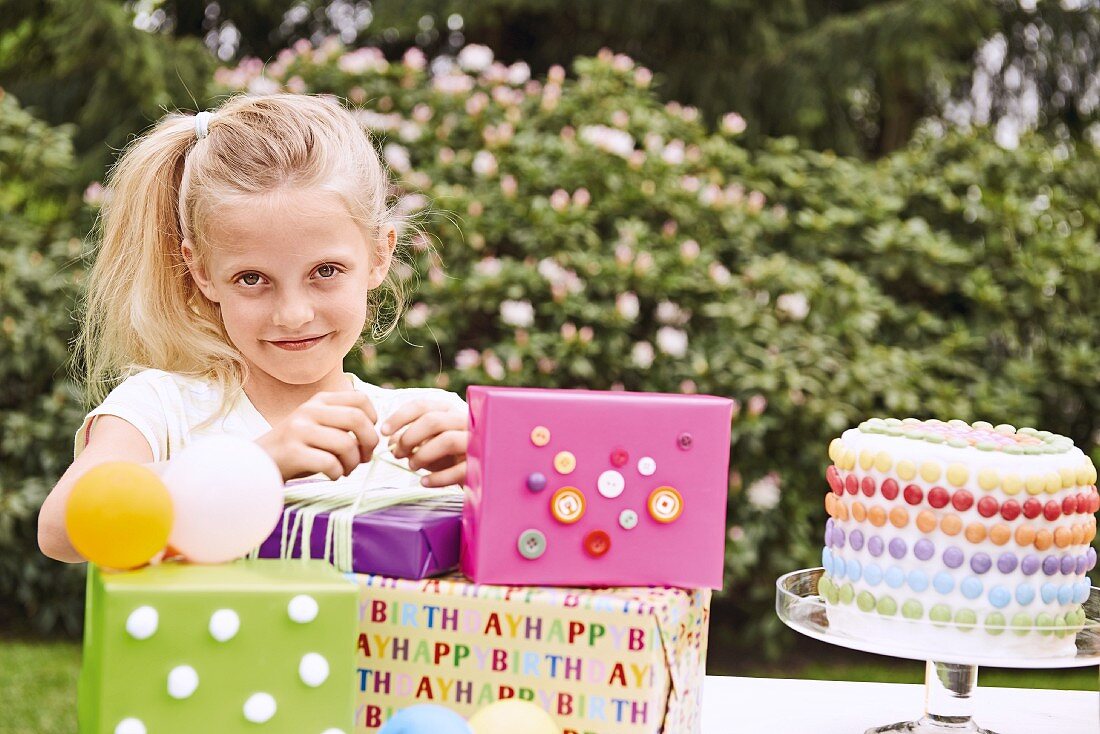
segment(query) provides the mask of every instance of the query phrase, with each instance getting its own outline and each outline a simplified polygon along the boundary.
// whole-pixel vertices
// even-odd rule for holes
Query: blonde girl
[[[359,345],[367,323],[377,335],[387,333],[378,316],[381,292],[390,289],[397,317],[403,297],[390,272],[398,238],[388,201],[389,179],[369,139],[351,114],[333,99],[316,95],[233,96],[214,112],[167,115],[128,147],[109,175],[110,198],[101,212],[99,250],[90,272],[76,352],[92,406],[75,436],[74,461],[42,504],[38,541],[44,554],[70,563],[83,560],[68,540],[63,521],[65,503],[74,481],[95,464],[120,460],[161,465],[189,443],[205,435],[232,434],[253,440],[273,458],[285,480],[320,473],[336,479],[382,453],[420,474],[424,486],[442,486],[465,481],[466,405],[456,394],[433,388],[384,389],[343,370],[344,357]]]

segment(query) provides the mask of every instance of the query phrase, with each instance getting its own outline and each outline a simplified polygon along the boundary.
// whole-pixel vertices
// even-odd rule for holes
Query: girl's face
[[[342,372],[343,357],[354,347],[365,325],[368,292],[383,283],[395,245],[395,232],[390,227],[382,242],[369,242],[340,199],[333,193],[307,190],[288,190],[217,208],[207,228],[210,246],[205,268],[197,268],[192,243],[184,240],[182,254],[202,294],[218,305],[228,337],[254,369],[258,369],[285,384],[304,385],[317,383],[335,370]]]

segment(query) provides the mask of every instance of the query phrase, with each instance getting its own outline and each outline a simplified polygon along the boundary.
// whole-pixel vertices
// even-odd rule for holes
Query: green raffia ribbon
[[[324,558],[342,572],[351,572],[353,555],[352,530],[356,516],[403,504],[416,504],[423,507],[462,509],[463,493],[459,487],[425,488],[418,484],[401,487],[371,486],[373,476],[380,463],[386,463],[419,478],[417,472],[395,461],[377,456],[370,461],[368,470],[359,477],[346,476],[336,481],[311,479],[290,480],[284,490],[285,505],[281,525],[280,558],[287,559],[293,557],[296,538],[301,559],[311,558],[310,540],[315,519],[320,513],[328,513],[329,517],[324,546]],[[258,547],[251,551],[249,558],[258,558]],[[293,521],[289,522],[291,513],[295,513]]]

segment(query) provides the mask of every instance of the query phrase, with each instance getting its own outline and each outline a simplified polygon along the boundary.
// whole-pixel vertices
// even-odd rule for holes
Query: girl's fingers
[[[355,408],[362,411],[367,417],[372,425],[377,422],[378,418],[377,412],[372,402],[366,394],[358,391],[349,389],[340,391],[318,393],[310,400],[319,403],[329,405],[337,405]]]
[[[457,410],[455,403],[434,399],[423,399],[410,401],[402,405],[389,416],[382,424],[380,428],[383,435],[392,436],[399,432],[403,427],[430,412],[458,412],[465,415],[465,411]]]
[[[331,453],[321,449],[309,447],[302,447],[299,457],[303,471],[296,475],[295,478],[307,476],[317,473],[321,473],[334,481],[344,475],[344,467],[341,461]]]
[[[414,449],[433,437],[452,430],[465,430],[467,426],[467,416],[456,411],[433,411],[421,415],[407,426],[390,444],[392,450],[396,458],[402,458],[410,455]]]
[[[327,452],[336,459],[342,470],[341,475],[350,474],[360,463],[360,447],[357,439],[347,430],[321,425],[314,425],[303,438],[307,446]],[[318,470],[329,474],[324,467]],[[321,465],[327,466],[327,462]]]
[[[421,486],[432,487],[442,487],[454,484],[460,484],[464,483],[466,474],[466,460],[461,462],[447,469],[429,474],[422,478]]]
[[[355,436],[359,452],[358,463],[369,461],[379,441],[378,435],[373,424],[367,415],[360,408],[346,406],[321,404],[310,407],[309,414],[319,425],[352,432]]]
[[[409,459],[409,466],[413,469],[429,468],[434,464],[445,458],[465,455],[468,442],[467,432],[463,430],[447,430],[418,446]]]

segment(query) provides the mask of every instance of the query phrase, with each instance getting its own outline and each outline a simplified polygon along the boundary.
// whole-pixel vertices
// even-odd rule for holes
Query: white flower
[[[472,368],[478,365],[480,361],[480,355],[478,351],[473,349],[463,349],[458,352],[455,359],[455,364],[457,369],[463,370]]]
[[[640,309],[638,296],[632,292],[624,292],[617,296],[616,301],[616,309],[622,317],[628,320],[635,320],[639,314]]]
[[[688,336],[683,330],[677,329],[670,326],[665,326],[658,330],[656,340],[659,349],[666,354],[673,357],[683,357],[686,353],[688,345]]]
[[[731,112],[723,116],[721,123],[722,130],[728,134],[735,135],[744,132],[747,126],[746,122],[742,116],[736,113]]]
[[[558,188],[550,196],[549,201],[551,208],[558,212],[562,212],[569,206],[570,198],[568,193],[563,189]]]
[[[749,503],[760,510],[770,510],[776,507],[780,500],[781,493],[778,475],[772,472],[752,483],[746,491]]]
[[[259,76],[249,81],[247,87],[249,93],[255,95],[263,95],[275,93],[279,91],[279,85],[274,81],[264,76]]]
[[[432,81],[433,87],[438,91],[445,94],[458,95],[465,94],[474,88],[474,79],[462,73],[444,73],[434,77]]]
[[[526,83],[530,78],[531,74],[530,67],[525,62],[516,62],[509,67],[507,76],[508,82],[514,85],[521,85]]]
[[[403,63],[412,70],[423,70],[426,66],[426,57],[422,50],[416,47],[411,47],[403,54]]]
[[[489,256],[482,259],[474,265],[474,271],[480,275],[490,277],[498,275],[502,269],[502,263],[498,258]]]
[[[646,369],[650,367],[654,360],[654,351],[652,345],[647,342],[637,342],[632,349],[631,356],[633,362],[639,367]]]
[[[680,250],[681,256],[686,260],[691,261],[697,258],[701,251],[699,244],[695,240],[689,239],[680,244]]]
[[[488,375],[493,379],[498,381],[503,379],[505,375],[505,368],[500,358],[493,354],[487,354],[483,361],[483,367]]]
[[[721,285],[728,285],[732,280],[732,276],[729,270],[724,266],[719,263],[711,263],[708,269],[709,275],[716,284]]]
[[[472,169],[476,175],[487,177],[495,175],[498,169],[497,161],[495,157],[491,152],[484,150],[480,150],[475,155],[472,164]]]
[[[489,47],[478,44],[470,44],[463,48],[458,54],[457,61],[460,67],[467,72],[476,73],[483,71],[489,68],[493,61],[494,55],[492,51]]]
[[[779,296],[776,300],[776,306],[777,310],[794,320],[799,321],[805,319],[808,314],[810,309],[807,297],[801,293],[787,293]]]
[[[410,308],[406,314],[405,320],[410,327],[417,328],[421,327],[427,322],[430,312],[429,306],[421,302],[414,305]]]
[[[590,126],[582,126],[579,132],[581,140],[604,151],[627,159],[633,153],[635,144],[634,140],[630,134],[624,131],[601,125],[592,125]]]
[[[361,74],[371,71],[385,71],[388,67],[388,63],[380,49],[369,47],[364,47],[340,56],[337,65],[340,70],[349,74]]]
[[[663,161],[671,165],[678,165],[684,162],[685,154],[685,147],[683,141],[679,140],[671,140],[664,148],[661,154]]]
[[[408,172],[411,168],[411,163],[408,151],[405,147],[395,143],[387,143],[383,148],[383,155],[388,165],[392,168],[403,173]]]
[[[92,182],[86,189],[83,196],[85,203],[91,206],[99,206],[107,199],[107,189],[98,182]]]
[[[394,113],[384,114],[364,109],[358,109],[352,112],[355,117],[362,126],[368,129],[376,131],[387,131],[398,130],[402,125],[404,121],[400,114]]]
[[[525,328],[531,326],[534,320],[534,309],[531,303],[526,301],[506,300],[501,303],[500,310],[502,322],[516,327]]]
[[[688,321],[689,317],[680,306],[670,301],[666,300],[659,303],[656,312],[656,317],[659,322],[666,324],[682,325]]]

